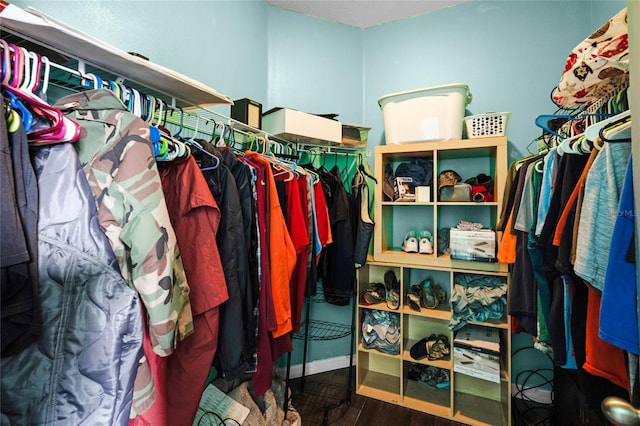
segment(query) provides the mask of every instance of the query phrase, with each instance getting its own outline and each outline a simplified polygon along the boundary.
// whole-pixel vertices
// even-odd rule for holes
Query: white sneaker
[[[418,240],[416,231],[412,230],[405,235],[404,240],[402,244],[402,250],[408,253],[418,253]]]
[[[433,239],[432,234],[428,231],[423,231],[420,233],[419,246],[419,254],[433,254],[433,242],[432,244]]]

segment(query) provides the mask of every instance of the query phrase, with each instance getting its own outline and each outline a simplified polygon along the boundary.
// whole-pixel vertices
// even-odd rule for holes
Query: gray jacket
[[[43,331],[38,341],[17,354],[2,359],[0,375],[1,393],[1,425],[55,424],[64,425],[127,425],[130,411],[136,367],[140,358],[143,333],[140,302],[134,290],[128,287],[121,275],[109,242],[99,225],[93,196],[74,149],[70,144],[58,144],[37,149],[33,162],[37,176],[39,197],[38,246],[39,291],[43,316]]]

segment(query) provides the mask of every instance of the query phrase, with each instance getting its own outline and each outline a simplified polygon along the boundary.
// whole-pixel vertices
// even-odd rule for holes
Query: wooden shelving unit
[[[407,303],[407,291],[411,285],[418,284],[427,276],[444,288],[449,298],[458,274],[471,274],[498,277],[509,284],[510,277],[507,266],[499,263],[455,260],[447,254],[438,254],[437,245],[439,230],[456,226],[460,220],[475,221],[494,229],[502,206],[502,198],[507,172],[507,140],[504,136],[490,138],[380,146],[375,148],[375,174],[379,183],[375,189],[375,209],[374,252],[366,264],[358,270],[358,292],[363,291],[370,283],[383,282],[386,271],[393,270],[399,282],[401,293],[401,304],[398,310],[389,309],[385,303],[357,307],[358,343],[362,337],[362,319],[364,310],[377,310],[395,312],[400,316],[400,355],[389,355],[357,344],[356,365],[356,393],[471,425],[509,425],[511,421],[510,384],[511,368],[511,337],[510,322],[506,314],[501,319],[482,322],[467,321],[469,324],[497,329],[501,337],[500,382],[496,383],[454,372],[453,333],[450,328],[454,307],[448,302],[433,310],[423,309],[419,312],[411,309]],[[435,186],[439,172],[450,169],[473,176],[479,173],[488,173],[494,178],[494,201],[485,203],[459,203],[439,202],[436,187],[431,188],[431,202],[426,203],[381,201],[384,197],[382,190],[385,166],[390,163],[395,171],[397,164],[418,157],[432,159]],[[409,351],[415,343],[433,333],[447,335],[452,346],[450,356],[436,360],[414,360]],[[409,369],[412,364],[435,367],[446,370],[451,381],[448,388],[436,389],[409,378]],[[406,253],[400,248],[405,235],[410,229],[429,230],[434,236],[434,254]]]

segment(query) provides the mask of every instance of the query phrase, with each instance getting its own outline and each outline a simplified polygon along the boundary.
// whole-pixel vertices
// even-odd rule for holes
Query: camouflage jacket
[[[111,92],[105,89],[98,89],[67,96],[55,105],[82,127],[80,139],[74,144],[97,203],[99,221],[111,243],[123,276],[131,287],[136,289],[144,305],[151,346],[157,355],[166,356],[172,353],[177,341],[193,331],[188,286],[165,202],[160,179],[149,137],[149,125],[128,111],[118,98]],[[149,389],[149,382],[145,387],[136,381],[136,389]],[[147,397],[152,398],[153,394],[145,391]],[[150,383],[150,375],[144,375]],[[134,408],[139,405],[134,400]]]

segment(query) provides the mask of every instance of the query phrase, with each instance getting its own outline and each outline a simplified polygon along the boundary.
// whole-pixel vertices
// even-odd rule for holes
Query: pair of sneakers
[[[409,253],[431,254],[434,252],[433,247],[433,237],[430,231],[426,230],[419,232],[415,230],[411,230],[406,234],[402,244],[402,251]]]

